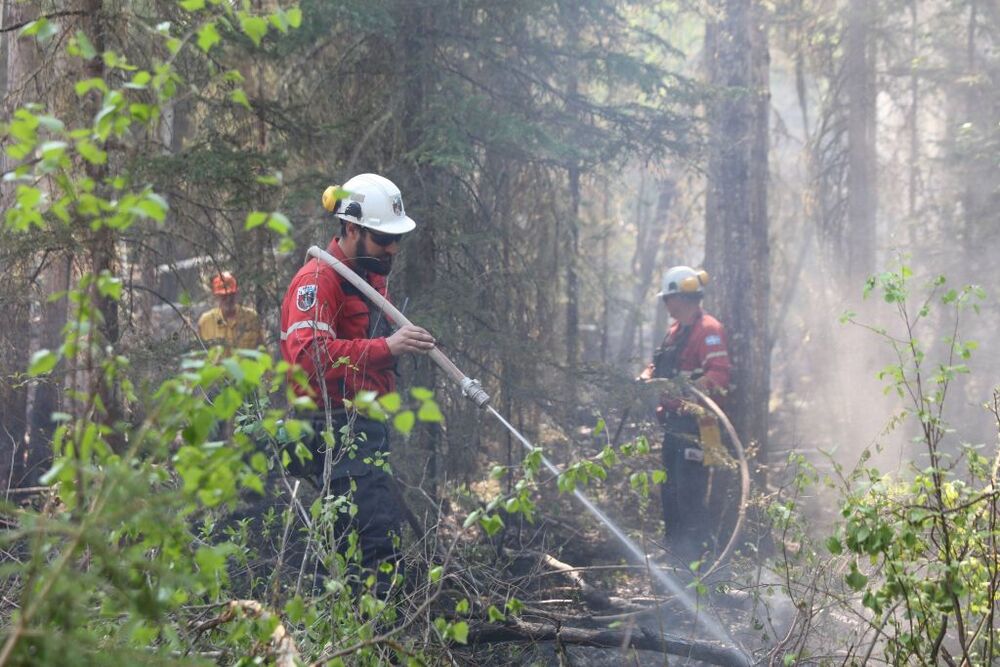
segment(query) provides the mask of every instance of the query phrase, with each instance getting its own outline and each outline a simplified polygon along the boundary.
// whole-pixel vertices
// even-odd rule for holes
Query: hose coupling
[[[481,383],[477,380],[466,377],[461,380],[461,387],[462,393],[476,403],[478,407],[482,407],[489,402],[490,396],[483,390]]]

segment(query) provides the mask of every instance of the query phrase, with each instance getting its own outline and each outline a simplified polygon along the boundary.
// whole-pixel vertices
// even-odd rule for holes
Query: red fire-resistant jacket
[[[295,275],[283,299],[281,311],[281,353],[286,361],[300,365],[309,376],[309,389],[294,385],[297,395],[306,395],[310,389],[318,405],[322,407],[321,383],[325,383],[330,399],[330,406],[335,409],[343,408],[343,399],[351,399],[361,390],[372,390],[381,395],[395,390],[395,358],[391,353],[385,338],[368,338],[369,317],[385,317],[374,309],[371,315],[365,300],[329,266],[312,257]],[[385,277],[369,273],[365,278],[381,295],[386,296]],[[342,262],[347,260],[336,238],[326,250]]]
[[[725,331],[721,323],[711,315],[701,311],[692,324],[692,329],[686,343],[677,360],[677,370],[682,373],[706,378],[708,386],[707,394],[722,407],[725,408],[724,394],[730,389],[731,362],[728,355]],[[657,410],[658,415],[662,416],[664,412],[678,412],[683,404],[674,397],[665,396]],[[681,328],[676,320],[671,326],[663,344],[668,345],[680,335]]]

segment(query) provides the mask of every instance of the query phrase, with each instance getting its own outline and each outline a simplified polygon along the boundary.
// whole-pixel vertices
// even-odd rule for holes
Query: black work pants
[[[334,527],[339,552],[344,553],[349,545],[348,534],[357,531],[361,570],[354,563],[349,563],[348,575],[359,580],[369,574],[376,575],[376,593],[382,598],[391,586],[392,572],[381,572],[379,565],[388,562],[401,572],[402,560],[397,545],[404,516],[401,497],[395,479],[377,462],[386,461],[390,450],[387,424],[356,416],[350,419],[341,416],[334,420],[334,436],[337,444],[333,452],[334,462],[331,478],[330,495],[334,497],[346,496],[358,509],[353,516],[347,511],[337,512]],[[316,434],[310,443],[313,459],[304,465],[291,465],[292,474],[308,478],[322,490],[326,444],[321,433],[326,429],[325,420],[317,420],[313,425]],[[352,587],[359,590],[356,581]]]
[[[731,494],[732,473],[721,466],[704,466],[697,419],[690,415],[668,415],[665,426],[663,448],[663,462],[667,478],[661,489],[666,541],[668,550],[686,565],[716,551],[718,539],[724,528],[728,499]]]

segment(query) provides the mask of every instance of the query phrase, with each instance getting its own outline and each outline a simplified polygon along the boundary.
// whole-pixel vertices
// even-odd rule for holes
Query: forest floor
[[[570,494],[560,493],[554,480],[540,480],[535,496],[537,513],[531,523],[519,515],[505,515],[505,527],[492,537],[478,528],[464,529],[461,524],[477,500],[474,487],[432,504],[417,489],[406,490],[413,513],[402,543],[407,555],[406,608],[415,612],[428,597],[426,579],[431,564],[444,562],[457,582],[430,605],[429,619],[436,613],[450,615],[461,597],[471,601],[469,645],[449,648],[448,662],[472,665],[538,664],[579,665],[744,664],[736,646],[753,654],[772,644],[787,620],[776,617],[774,605],[749,591],[775,590],[760,583],[768,578],[745,555],[701,582],[685,565],[672,558],[662,544],[662,515],[656,486],[644,498],[631,489],[627,479],[609,479],[585,491],[648,556],[647,562],[638,564],[625,547]],[[254,555],[234,578],[235,588],[253,597],[253,581],[272,572],[280,547],[279,517],[286,511],[288,494],[274,478],[267,498],[248,499],[248,505],[223,523],[253,535]],[[285,547],[283,586],[290,594],[323,579],[301,569],[302,538]],[[489,620],[488,607],[501,611],[512,597],[523,605],[517,614]],[[415,623],[400,634],[402,639],[418,641],[427,624]],[[652,574],[658,568],[676,587],[672,592]],[[316,492],[306,488],[299,498],[306,508],[312,503]],[[485,495],[499,489],[479,489]]]

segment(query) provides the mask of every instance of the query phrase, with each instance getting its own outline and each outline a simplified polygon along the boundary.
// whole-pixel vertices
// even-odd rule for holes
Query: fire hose
[[[343,262],[316,246],[312,246],[308,249],[307,254],[327,264],[356,288],[368,299],[380,308],[395,327],[412,326],[412,322],[405,317],[402,313],[368,283]],[[450,377],[458,383],[463,394],[475,403],[479,407],[484,407],[491,398],[483,389],[479,381],[468,377],[443,353],[436,346],[427,355]]]
[[[736,451],[741,480],[741,494],[736,525],[722,553],[701,576],[706,577],[720,567],[734,550],[743,530],[750,493],[750,476],[744,448],[731,422],[715,401],[692,385],[686,386],[724,426]],[[382,310],[393,324],[398,327],[412,324],[405,316],[367,282],[343,262],[316,246],[311,246],[307,254],[329,265]],[[490,397],[482,387],[479,381],[468,377],[442,352],[436,347],[427,354],[440,368],[460,386],[462,393],[482,409],[490,401]]]
[[[724,427],[729,436],[736,455],[736,462],[740,472],[741,482],[741,490],[736,523],[724,549],[708,568],[703,569],[699,575],[703,580],[719,569],[732,554],[742,534],[749,502],[751,481],[744,447],[731,422],[716,402],[690,382],[683,382],[683,391],[687,391],[694,395],[708,411],[712,413]],[[643,384],[655,385],[667,383],[675,387],[679,379],[655,378],[640,380]],[[616,441],[624,423],[627,412],[626,412],[615,436]]]
[[[690,386],[690,390],[719,420],[724,426],[731,440],[736,451],[741,480],[741,494],[737,518],[733,531],[722,552],[708,569],[701,576],[706,578],[720,567],[732,553],[742,533],[749,501],[750,491],[750,476],[744,448],[731,422],[715,401],[696,387]]]
[[[520,441],[529,452],[536,450],[527,439],[491,406],[487,405],[490,399],[478,380],[469,378],[443,353],[435,347],[426,354],[459,385],[463,394],[481,408],[485,408],[489,412]],[[381,309],[392,324],[399,327],[413,324],[384,297],[343,262],[316,246],[311,246],[306,254],[328,265],[360,291],[366,298]],[[645,563],[648,558],[644,552],[577,488],[572,492],[583,505],[613,533],[640,563]],[[651,573],[672,591],[683,604],[697,617],[699,609],[681,585],[671,580],[657,568],[652,568]],[[723,642],[735,643],[718,622],[702,615],[700,620],[714,637]],[[750,664],[749,659],[741,648],[734,652],[735,664]],[[549,471],[556,475],[562,473],[543,454],[541,461]],[[705,396],[706,403],[720,416],[722,411]],[[731,435],[736,436],[727,419],[725,423]],[[736,540],[736,532],[725,552],[727,553]],[[741,460],[745,463],[740,445]]]

